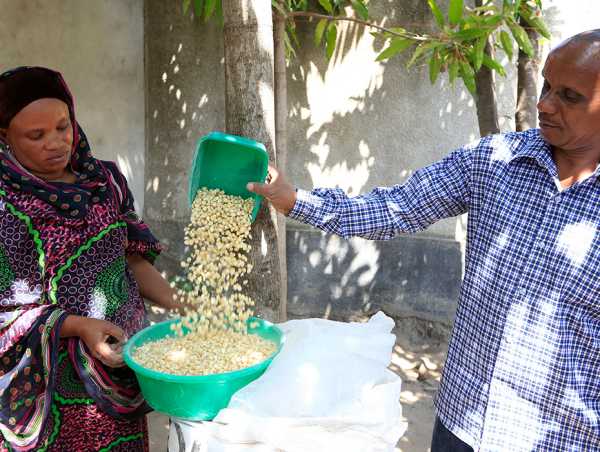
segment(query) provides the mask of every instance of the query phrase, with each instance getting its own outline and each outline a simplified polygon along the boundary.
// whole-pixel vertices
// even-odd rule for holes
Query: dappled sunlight
[[[324,132],[318,145],[312,145],[310,150],[319,157],[319,163],[308,162],[306,170],[310,173],[314,186],[320,186],[327,187],[336,186],[342,189],[351,196],[359,195],[366,184],[370,176],[370,168],[373,166],[375,158],[370,155],[369,146],[362,140],[359,144],[359,152],[362,158],[358,164],[349,169],[347,161],[342,161],[328,167],[325,162],[329,153],[329,146],[324,143],[328,133]]]
[[[462,275],[464,278],[464,274],[466,266],[466,247],[467,243],[468,221],[468,214],[464,214],[459,216],[455,220],[455,224],[454,239],[459,243],[461,252],[461,265]]]
[[[591,407],[585,404],[580,395],[573,387],[567,387],[564,394],[563,401],[565,404],[578,412],[588,421],[590,425],[594,425],[596,426],[600,425],[600,418],[598,412]]]
[[[365,98],[371,95],[382,86],[385,67],[382,63],[375,61],[377,54],[374,48],[375,38],[367,32],[357,36],[357,27],[342,23],[339,27],[338,43],[342,43],[347,39],[353,39],[353,46],[345,52],[338,50],[323,74],[314,62],[310,62],[306,78],[307,108],[302,109],[302,114],[309,113],[310,123],[306,133],[309,139],[326,124],[332,122],[335,116],[343,116],[356,110],[363,111],[365,107]]]
[[[275,143],[275,128],[267,126],[270,124],[275,124],[275,108],[274,110],[275,101],[273,89],[273,86],[263,81],[259,81],[259,96],[262,106],[261,110],[266,131],[270,134],[270,139],[271,143]]]
[[[11,294],[8,299],[10,305],[25,305],[33,303],[38,303],[42,294],[42,287],[38,284],[31,286],[29,281],[26,279],[15,279],[10,286]]]
[[[403,420],[408,424],[407,430],[398,443],[396,450],[405,452],[422,451],[428,450],[434,419],[433,399],[439,387],[441,372],[446,353],[446,343],[438,343],[430,338],[424,341],[424,336],[417,340],[414,335],[415,325],[409,324],[398,324],[394,331],[397,336],[397,341],[393,351],[389,368],[402,378],[402,388],[399,399],[402,407]]]
[[[373,281],[379,268],[378,262],[380,253],[375,244],[371,242],[353,238],[354,239],[350,239],[350,244],[356,253],[350,264],[342,276],[341,281],[342,287],[347,286],[350,278],[354,278],[358,287],[365,287]]]
[[[507,314],[504,337],[498,353],[495,376],[490,388],[490,399],[503,400],[501,404],[488,405],[486,416],[495,419],[498,425],[528,425],[528,429],[521,430],[519,438],[501,438],[494,436],[494,431],[484,432],[490,444],[498,444],[502,441],[506,441],[503,446],[510,450],[518,448],[533,450],[538,443],[550,433],[558,428],[552,421],[540,415],[538,404],[527,399],[533,394],[543,394],[555,383],[550,381],[553,364],[557,362],[557,357],[561,352],[558,348],[561,341],[562,317],[559,310],[560,292],[550,292],[547,296],[533,299],[521,291],[520,298],[511,305]],[[515,368],[515,357],[518,357],[519,368]]]
[[[572,224],[566,225],[559,235],[556,244],[558,252],[567,257],[573,266],[580,267],[585,261],[587,255],[590,250],[598,229],[594,223],[585,222]]]
[[[515,356],[519,356],[524,369],[519,371],[528,376],[528,384],[532,384],[538,387],[542,387],[546,384],[551,363],[555,362],[558,352],[556,345],[559,341],[555,315],[557,308],[557,301],[549,299],[539,299],[535,304],[530,300],[524,300],[513,304],[508,311],[505,330],[505,339],[501,347],[500,355],[505,357],[508,363]],[[543,336],[544,342],[540,340]]]
[[[500,409],[494,404],[490,404],[486,413],[486,417],[494,420],[495,425],[527,425],[527,428],[520,428],[518,437],[507,435],[503,435],[502,439],[495,437],[494,445],[501,441],[505,450],[536,450],[535,446],[544,434],[558,428],[558,426],[550,420],[545,417],[540,415],[539,410],[535,403],[526,400],[521,393],[517,392],[510,383],[496,380],[490,392],[489,399],[502,400],[502,404]]]
[[[491,156],[491,160],[494,161],[508,162],[512,157],[512,151],[507,141],[505,141],[502,137],[498,136],[492,136],[490,145],[493,149],[493,152]]]
[[[132,168],[128,157],[119,155],[117,157],[117,162],[119,167],[121,171],[126,177],[128,179],[132,178],[133,171],[132,173]]]
[[[268,252],[268,246],[267,239],[265,235],[264,230],[260,230],[260,244],[261,254],[263,257],[267,256]]]

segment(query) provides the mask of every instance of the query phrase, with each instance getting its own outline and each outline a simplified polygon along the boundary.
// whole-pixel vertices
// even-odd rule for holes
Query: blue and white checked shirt
[[[446,427],[477,451],[600,451],[600,233],[600,169],[587,179],[561,191],[550,148],[535,128],[530,131],[487,137],[472,145],[458,149],[441,161],[416,172],[406,183],[388,188],[377,188],[366,195],[350,198],[338,189],[298,190],[298,198],[290,217],[344,237],[357,236],[378,240],[392,239],[396,234],[420,231],[439,219],[469,212],[465,274],[447,359],[436,404],[438,415]]]

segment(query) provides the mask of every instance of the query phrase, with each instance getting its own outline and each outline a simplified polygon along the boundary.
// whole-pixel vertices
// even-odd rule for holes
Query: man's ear
[[[0,139],[3,139],[5,142],[7,139],[7,129],[3,128],[0,128]]]

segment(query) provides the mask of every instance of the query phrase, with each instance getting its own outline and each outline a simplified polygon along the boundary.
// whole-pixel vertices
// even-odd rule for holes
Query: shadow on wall
[[[409,55],[403,55],[383,64],[373,61],[381,49],[366,29],[355,25],[344,27],[339,34],[340,45],[331,62],[325,61],[324,52],[313,45],[313,23],[298,26],[299,41],[306,43],[298,52],[298,57],[288,65],[289,135],[288,173],[299,186],[337,186],[354,196],[377,186],[401,183],[417,169],[441,158],[452,149],[478,137],[473,101],[459,80],[453,91],[445,80],[431,88],[425,67],[404,68]],[[184,252],[183,229],[189,218],[187,199],[187,179],[196,139],[212,130],[224,130],[224,88],[222,33],[218,26],[199,22],[181,14],[180,6],[153,0],[146,2],[146,76],[148,93],[146,194],[145,217],[168,249],[158,264],[171,275],[179,272],[178,264]],[[389,242],[346,241],[305,229],[293,222],[288,223],[288,259],[291,308],[299,314],[332,316],[346,308],[368,313],[378,306],[395,306],[404,313],[419,313],[434,318],[451,316],[457,297],[462,270],[460,245],[455,240],[465,235],[463,218],[448,221],[434,227],[429,235],[399,238]],[[373,17],[385,17],[384,24],[428,31],[433,22],[427,5],[419,0],[379,2],[370,6]],[[499,90],[514,90],[510,80],[499,79]]]
[[[411,52],[384,63],[375,62],[376,55],[382,49],[364,27],[354,24],[343,27],[338,35],[339,46],[330,63],[325,60],[322,50],[313,50],[314,24],[307,23],[298,29],[299,41],[308,43],[288,67],[290,151],[288,161],[290,177],[302,187],[340,187],[351,196],[364,193],[376,186],[401,183],[417,169],[441,158],[453,148],[477,138],[474,102],[460,81],[451,90],[445,77],[432,88],[423,65],[406,70],[405,66]],[[355,239],[348,241],[307,229],[293,222],[288,222],[289,313],[294,316],[346,317],[356,313],[368,314],[382,308],[391,314],[447,321],[453,317],[462,273],[461,245],[451,239],[463,239],[465,227],[464,217],[438,228],[434,236],[402,237],[386,243]],[[400,13],[386,17],[384,24],[427,31],[432,21],[426,4],[414,0],[395,7]],[[372,17],[385,17],[372,5]]]

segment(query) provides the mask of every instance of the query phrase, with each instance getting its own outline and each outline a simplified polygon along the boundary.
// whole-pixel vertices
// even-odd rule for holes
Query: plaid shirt
[[[396,234],[420,231],[439,219],[469,212],[465,274],[440,390],[436,402],[437,412],[444,425],[457,436],[478,451],[600,451],[600,277],[600,169],[585,180],[561,191],[550,148],[535,128],[525,132],[486,137],[474,144],[458,149],[441,161],[418,171],[406,183],[388,188],[377,188],[366,195],[350,198],[338,189],[298,190],[298,198],[290,217],[344,237],[357,236],[377,240],[392,239]]]

